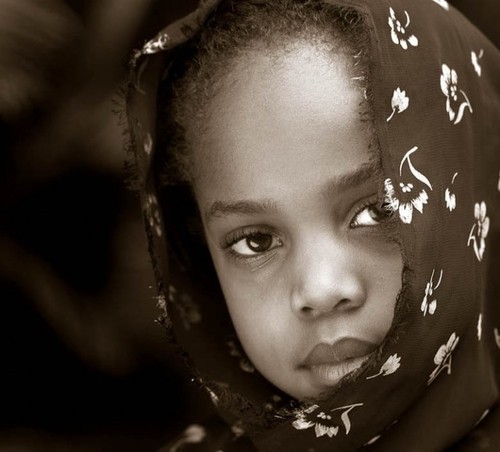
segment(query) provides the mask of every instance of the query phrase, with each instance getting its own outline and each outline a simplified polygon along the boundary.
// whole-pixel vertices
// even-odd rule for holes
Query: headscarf
[[[236,446],[235,438],[247,437],[258,450],[344,451],[362,448],[378,450],[441,450],[454,444],[473,432],[465,442],[494,447],[497,412],[500,341],[500,129],[500,52],[469,21],[444,0],[324,0],[329,3],[353,7],[364,16],[371,42],[371,103],[380,152],[386,200],[399,219],[401,247],[405,264],[401,315],[396,315],[390,332],[378,355],[353,379],[347,380],[326,400],[311,404],[294,402],[258,374],[242,350],[228,316],[216,277],[198,268],[208,257],[188,236],[185,220],[188,216],[189,195],[179,188],[159,189],[152,167],[157,145],[156,116],[158,86],[169,67],[168,62],[177,49],[195,34],[218,2],[205,2],[192,14],[166,28],[134,54],[127,105],[135,159],[136,177],[158,288],[158,302],[170,339],[182,349],[198,383],[209,393],[223,419],[233,428],[227,450],[245,450]],[[186,436],[183,444],[200,444],[201,450],[205,434]]]

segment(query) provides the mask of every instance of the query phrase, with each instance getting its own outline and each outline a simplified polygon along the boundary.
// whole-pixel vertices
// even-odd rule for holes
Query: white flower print
[[[169,285],[168,288],[168,298],[170,302],[175,303],[176,299],[177,292],[178,292],[175,286],[171,285]]]
[[[482,313],[480,313],[478,318],[477,327],[477,333],[478,341],[480,341],[482,337]]]
[[[451,374],[452,353],[456,347],[459,341],[459,337],[453,332],[448,340],[446,344],[442,345],[438,350],[434,358],[434,362],[437,366],[431,374],[430,373],[429,379],[427,384],[430,385],[441,372],[445,369],[447,369],[447,373]]]
[[[476,422],[474,425],[475,428],[478,425],[486,418],[490,411],[490,409],[486,409],[481,416]]]
[[[396,197],[394,187],[390,177],[384,181],[385,189],[385,199],[388,209],[393,212],[398,211],[402,222],[407,224],[411,223],[413,216],[413,211],[415,208],[418,212],[423,213],[423,208],[428,200],[428,194],[423,187],[416,195],[408,197],[408,201],[403,201]],[[409,169],[413,176],[432,190],[432,186],[427,177],[418,171],[411,162],[410,156],[419,149],[416,145],[406,153],[401,162],[400,167],[400,176],[402,176],[403,165],[407,163]],[[412,192],[414,185],[411,183],[408,184],[400,183],[401,192],[406,195]]]
[[[401,357],[396,354],[392,354],[387,360],[381,367],[380,371],[376,374],[368,377],[365,379],[371,379],[380,376],[386,376],[394,373],[399,369]]]
[[[155,195],[149,193],[146,197],[146,217],[149,224],[152,229],[156,232],[157,236],[162,237],[161,217],[157,199]]]
[[[414,187],[415,186],[411,183],[406,184],[402,183],[399,184],[402,192],[405,193],[410,193]]]
[[[237,421],[236,423],[231,426],[231,430],[233,433],[235,438],[234,439],[238,438],[244,435],[245,433],[245,431],[243,427],[243,422],[241,421]]]
[[[202,318],[201,310],[198,304],[192,300],[191,296],[185,293],[180,293],[179,296],[177,289],[170,284],[168,294],[169,300],[176,308],[183,323],[183,325],[186,330],[190,330],[191,326],[200,322],[201,322]]]
[[[498,329],[496,328],[494,328],[494,332],[495,342],[498,348],[500,348],[500,334]]]
[[[316,438],[327,434],[330,438],[337,435],[339,428],[338,426],[327,426],[319,421],[309,420],[308,418],[314,416],[307,416],[310,415],[319,408],[319,405],[313,405],[306,409],[301,410],[296,413],[296,420],[292,423],[293,427],[299,430],[309,429],[314,426],[315,428]],[[331,420],[326,415],[322,412],[315,417],[324,421],[326,417],[326,420]]]
[[[306,420],[305,416],[299,416],[298,419],[293,422],[293,426],[298,430],[307,429],[313,426],[315,426],[316,437],[322,436],[326,434],[330,437],[332,437],[338,433],[338,427],[334,426],[327,427],[323,425],[319,422],[316,423]],[[308,414],[314,410],[319,407],[317,405],[313,405],[313,406],[306,410],[301,413],[303,414]],[[317,417],[323,419],[323,412]]]
[[[282,397],[276,394],[275,394],[271,396],[271,401],[265,404],[265,409],[269,411],[273,410],[276,406],[276,404],[282,401]]]
[[[334,414],[328,414],[322,411],[318,413],[314,413],[319,409],[319,405],[313,405],[306,409],[300,410],[296,412],[296,420],[291,424],[298,430],[303,430],[313,427],[317,438],[326,435],[331,438],[339,433],[340,426],[333,422],[336,414],[341,413],[340,419],[345,430],[345,434],[348,435],[351,429],[351,422],[348,414],[355,408],[363,405],[363,403],[358,403],[333,409],[327,413],[336,413]]]
[[[166,49],[170,38],[165,32],[160,33],[152,39],[147,42],[143,47],[141,51],[143,55],[149,55],[154,54]]]
[[[481,76],[482,69],[480,63],[479,65],[479,61],[483,56],[483,49],[481,49],[477,55],[475,51],[471,51],[471,61],[474,68],[474,69],[480,78]]]
[[[205,437],[206,435],[205,429],[201,426],[196,424],[192,424],[194,425],[189,426],[184,433],[184,435],[187,441],[193,443],[198,443],[202,441]]]
[[[473,113],[472,107],[467,96],[463,90],[458,90],[458,76],[455,70],[444,64],[442,64],[442,73],[440,77],[440,83],[441,89],[446,98],[446,110],[449,114],[449,118],[456,126],[462,119],[464,114],[465,108],[469,109],[470,113]],[[465,100],[461,101],[459,98],[459,91]],[[458,104],[458,109],[453,108]]]
[[[395,45],[400,45],[404,50],[408,50],[408,44],[414,47],[418,46],[418,38],[414,35],[407,35],[407,29],[410,24],[410,17],[407,11],[404,12],[406,19],[406,24],[402,25],[401,21],[397,18],[394,10],[391,6],[389,9],[390,16],[389,14],[388,23],[391,29],[391,38]]]
[[[175,452],[181,449],[184,445],[188,444],[192,444],[201,443],[205,438],[207,434],[205,428],[200,425],[196,424],[192,424],[185,430],[181,438],[175,443],[170,448],[169,452]]]
[[[443,8],[448,11],[449,9],[449,5],[447,1],[445,0],[433,0],[435,3],[439,5]]]
[[[255,368],[240,350],[238,345],[236,341],[230,340],[226,342],[229,348],[229,355],[239,359],[239,366],[244,372],[251,373],[255,372]]]
[[[156,297],[155,297],[157,301],[156,300],[156,305],[158,309],[165,313],[167,312],[167,309],[166,298],[164,294],[161,294]]]
[[[446,188],[445,193],[445,198],[446,206],[450,211],[450,212],[454,210],[456,207],[456,195],[451,193],[449,188]]]
[[[450,188],[446,188],[445,193],[445,200],[446,206],[450,211],[451,213],[456,207],[456,195],[450,191]],[[455,180],[455,179],[458,175],[457,171],[453,176],[451,184],[453,184]]]
[[[387,123],[391,120],[395,113],[400,113],[404,111],[408,108],[409,104],[409,97],[406,96],[406,91],[402,90],[398,87],[394,92],[391,101],[392,113],[387,119]]]
[[[202,318],[199,306],[195,303],[189,295],[185,294],[181,294],[177,303],[177,306],[180,312],[183,322],[185,329],[189,330],[191,325],[201,322]]]
[[[207,391],[211,400],[214,405],[214,406],[218,406],[220,402],[220,400],[219,398],[212,389],[207,386],[205,386],[205,388]]]
[[[490,221],[488,216],[486,216],[487,208],[485,201],[475,204],[474,215],[477,221],[473,226],[470,232],[469,237],[467,244],[468,246],[472,243],[478,261],[482,261],[486,246],[485,240],[488,234],[490,225]]]
[[[368,446],[373,444],[377,442],[381,437],[382,439],[382,434],[379,434],[374,437],[366,443],[365,442],[364,446]],[[400,421],[396,419],[390,424],[388,428],[390,428],[397,424]]]
[[[424,296],[423,300],[421,304],[421,310],[424,316],[428,313],[433,316],[437,307],[437,299],[430,301],[429,299],[433,297],[433,292],[440,286],[442,279],[443,274],[443,270],[440,270],[440,275],[438,281],[435,286],[433,281],[435,273],[435,269],[433,269],[430,280],[427,284],[424,292]]]
[[[144,150],[147,155],[150,155],[152,150],[153,144],[151,134],[147,133],[147,134],[144,140]]]
[[[366,443],[365,442],[364,446],[368,446],[373,444],[378,441],[381,437],[383,435],[378,435],[374,437]]]

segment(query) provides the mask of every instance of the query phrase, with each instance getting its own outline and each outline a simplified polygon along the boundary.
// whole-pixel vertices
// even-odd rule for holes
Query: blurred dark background
[[[195,1],[121,0],[0,0],[0,138],[1,142],[0,187],[1,210],[0,263],[0,450],[18,451],[154,450],[192,419],[193,410],[202,415],[205,401],[196,397],[177,357],[166,347],[162,328],[153,322],[158,314],[155,304],[153,282],[137,200],[125,185],[124,102],[118,91],[125,78],[129,55],[169,22],[189,12],[195,5]]]
[[[177,356],[165,345],[163,330],[154,321],[158,313],[155,306],[153,283],[137,199],[126,187],[124,136],[124,101],[118,90],[126,78],[126,66],[130,53],[167,24],[194,9],[197,0],[0,0],[0,230],[0,451],[153,451],[188,423],[206,415],[210,409],[204,397],[196,393]],[[458,0],[453,2],[500,47],[500,5],[497,0]]]

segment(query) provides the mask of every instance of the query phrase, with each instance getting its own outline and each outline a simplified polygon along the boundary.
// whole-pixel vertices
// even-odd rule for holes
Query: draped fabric
[[[405,263],[400,315],[396,315],[389,335],[372,361],[353,379],[346,382],[326,400],[304,405],[291,399],[264,379],[241,350],[214,273],[206,269],[207,253],[192,241],[182,221],[196,209],[184,187],[159,187],[153,173],[157,139],[156,123],[158,86],[177,50],[194,35],[219,2],[205,2],[196,12],[165,29],[133,55],[127,105],[135,171],[135,185],[139,193],[158,287],[158,303],[170,341],[184,352],[200,387],[209,393],[227,428],[216,425],[217,439],[207,426],[193,425],[172,446],[173,450],[192,447],[201,450],[283,450],[316,451],[337,450],[432,451],[462,444],[465,450],[493,450],[500,445],[497,412],[500,342],[500,51],[445,0],[326,0],[357,9],[363,16],[371,39],[371,102],[380,153],[386,201],[399,220],[402,251]]]

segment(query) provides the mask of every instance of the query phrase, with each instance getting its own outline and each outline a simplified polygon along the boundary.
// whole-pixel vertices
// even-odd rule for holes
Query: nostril
[[[300,309],[301,314],[309,317],[316,313],[326,313],[336,311],[347,311],[355,308],[356,304],[351,302],[353,301],[348,298],[344,298],[334,303],[331,303],[327,306],[319,306],[315,307],[307,306],[302,306]]]
[[[342,309],[349,308],[350,305],[351,307],[351,301],[348,299],[343,299],[339,301],[338,301],[336,305],[337,310],[338,309]]]

